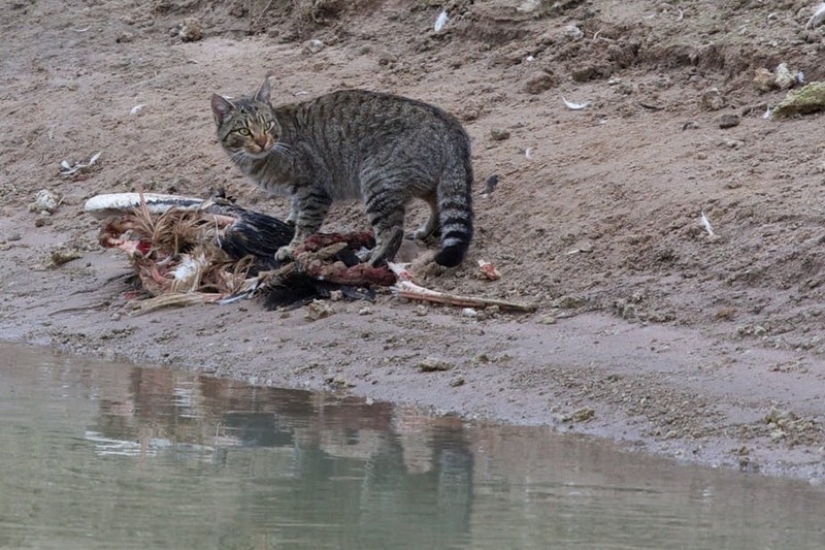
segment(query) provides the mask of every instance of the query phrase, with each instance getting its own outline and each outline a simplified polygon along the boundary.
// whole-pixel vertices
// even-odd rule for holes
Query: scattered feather
[[[66,160],[60,161],[60,171],[61,175],[69,177],[86,170],[92,167],[97,162],[101,155],[101,151],[91,156],[88,162],[79,162],[72,164]]]
[[[762,116],[763,119],[770,119],[772,116],[772,109],[768,106]]]
[[[532,148],[526,148],[524,152],[525,154],[525,156],[528,160],[532,158]]]
[[[528,55],[526,58],[526,60],[527,62],[531,62],[535,60],[535,57],[532,55]]]
[[[437,33],[441,31],[446,25],[449,20],[448,14],[446,10],[442,10],[442,11],[437,18],[434,25],[434,31]]]
[[[566,107],[571,110],[582,110],[587,108],[591,103],[587,101],[579,103],[569,101],[562,95],[562,99]]]
[[[682,21],[684,17],[684,12],[681,8],[677,11],[679,12],[677,17],[676,20],[677,21]]]
[[[130,114],[132,116],[136,116],[145,106],[145,104],[137,104],[131,109]]]
[[[825,19],[825,2],[818,4],[814,9],[814,13],[808,21],[805,28],[812,29],[822,24]]]
[[[83,33],[89,31],[91,27],[84,27],[86,28],[72,29],[73,32],[79,33]]]
[[[800,70],[801,71],[797,71],[796,76],[796,80],[800,85],[804,85],[806,81],[804,72]]]
[[[703,211],[701,213],[701,221],[708,234],[711,238],[715,236],[715,234],[711,225],[707,217]]]

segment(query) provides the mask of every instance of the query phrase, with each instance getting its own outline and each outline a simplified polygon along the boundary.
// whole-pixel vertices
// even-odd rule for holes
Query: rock
[[[705,110],[715,111],[723,109],[726,105],[726,101],[724,97],[718,89],[714,87],[704,91],[701,96],[700,103]]]
[[[61,203],[62,201],[61,197],[57,194],[45,189],[37,192],[34,201],[28,205],[28,211],[51,214],[55,212]]]
[[[378,61],[379,65],[384,66],[394,64],[398,62],[398,56],[390,52],[385,51],[378,54]]]
[[[740,125],[740,119],[738,115],[734,114],[724,114],[717,118],[716,122],[720,129],[726,129],[734,127]]]
[[[553,325],[557,323],[557,319],[555,316],[549,315],[545,315],[540,318],[539,321],[540,324],[549,325]]]
[[[318,39],[311,39],[303,44],[303,49],[305,53],[312,54],[316,54],[323,50],[326,46],[325,43]]]
[[[492,128],[490,132],[492,139],[496,141],[502,141],[510,138],[511,135],[509,131],[499,128]]]
[[[558,85],[557,77],[545,72],[532,75],[525,84],[523,88],[525,92],[533,95],[537,95]]]
[[[763,68],[759,68],[755,71],[755,75],[753,81],[757,89],[762,92],[767,92],[772,89],[774,82],[774,75],[770,70]]]
[[[825,110],[825,82],[813,82],[796,91],[789,92],[785,99],[777,105],[773,112],[773,118],[780,118],[813,113]]]
[[[174,27],[171,32],[172,36],[177,36],[184,42],[192,42],[201,40],[203,37],[203,29],[198,19],[194,18],[188,18]]]
[[[594,247],[591,241],[585,239],[577,242],[565,253],[569,255],[580,253],[589,253],[593,252]]]
[[[539,8],[541,3],[540,0],[525,0],[520,6],[516,8],[516,11],[522,13],[530,13],[535,11]]]
[[[129,32],[124,32],[119,34],[115,41],[117,43],[130,43],[134,41],[135,35]]]
[[[780,63],[777,67],[774,74],[774,85],[781,90],[787,90],[794,86],[797,82],[797,78],[795,74],[792,74],[786,63]]]
[[[584,407],[576,411],[570,415],[564,418],[566,421],[579,422],[586,422],[591,420],[595,417],[595,413],[594,409],[588,407]]]
[[[305,320],[314,321],[331,316],[335,312],[331,305],[326,300],[314,300],[306,306]]]
[[[428,315],[429,311],[429,308],[425,305],[424,304],[420,304],[415,307],[413,311],[415,315],[423,317],[424,316]]]
[[[418,364],[418,368],[420,372],[438,372],[450,370],[453,366],[451,363],[434,357],[427,357]]]
[[[465,384],[465,380],[462,376],[458,376],[458,377],[452,379],[449,383],[450,387],[459,387],[464,385]]]

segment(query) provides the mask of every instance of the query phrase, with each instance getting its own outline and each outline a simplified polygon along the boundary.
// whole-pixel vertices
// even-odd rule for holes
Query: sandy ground
[[[774,121],[761,115],[785,96],[783,90],[760,91],[753,81],[757,70],[784,63],[811,81],[825,79],[822,32],[806,28],[811,2],[752,2],[574,1],[537,3],[501,0],[448,2],[450,18],[442,32],[432,30],[441,3],[388,0],[267,2],[14,0],[0,17],[0,259],[0,337],[85,354],[193,369],[279,386],[324,389],[521,424],[545,424],[625,442],[631,447],[696,462],[820,480],[825,475],[823,271],[825,156],[821,115]],[[265,197],[240,177],[216,142],[208,99],[213,92],[234,95],[252,92],[267,72],[272,72],[274,103],[297,101],[349,86],[404,94],[439,105],[461,117],[475,145],[477,238],[463,267],[424,282],[436,289],[535,303],[537,313],[462,315],[461,309],[411,304],[381,294],[374,304],[331,302],[333,314],[313,322],[305,309],[268,312],[255,300],[225,306],[205,305],[134,315],[122,277],[131,270],[124,256],[97,245],[99,222],[82,213],[84,201],[96,194],[141,189],[206,197],[223,186],[245,206],[283,217],[288,207],[282,200]],[[337,205],[326,228],[360,230],[366,224],[358,204]],[[27,209],[40,189],[57,194],[63,201],[51,216]],[[95,168],[66,178],[59,163],[86,160],[101,152]],[[476,273],[478,259],[495,262],[503,277],[487,282]],[[186,42],[176,30],[182,22],[202,28],[203,37]],[[500,175],[497,190],[482,196],[485,178]],[[590,103],[585,110],[568,110],[562,100]],[[52,261],[69,253],[79,257],[55,267]],[[421,365],[437,363],[446,370],[425,373]],[[713,228],[712,237],[701,221],[703,211]],[[411,227],[424,213],[415,208]]]

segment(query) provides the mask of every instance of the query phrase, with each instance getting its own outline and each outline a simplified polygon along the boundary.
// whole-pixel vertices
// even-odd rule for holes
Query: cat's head
[[[270,90],[269,81],[267,78],[256,93],[252,96],[229,100],[217,94],[213,94],[211,101],[212,110],[217,127],[218,139],[231,156],[239,154],[253,158],[263,158],[270,152],[275,145],[278,132],[278,124],[274,118],[270,102]]]

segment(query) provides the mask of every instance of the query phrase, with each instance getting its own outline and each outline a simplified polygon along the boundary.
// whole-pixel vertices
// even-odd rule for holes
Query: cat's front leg
[[[299,208],[297,204],[297,199],[294,197],[290,197],[290,209],[289,214],[285,221],[289,224],[294,225],[296,224],[298,216]]]
[[[274,258],[279,261],[286,261],[293,258],[295,250],[302,244],[305,239],[319,231],[332,203],[331,197],[323,191],[310,189],[301,195],[292,196],[290,218],[294,217],[295,231],[294,237],[289,244],[278,249]]]

